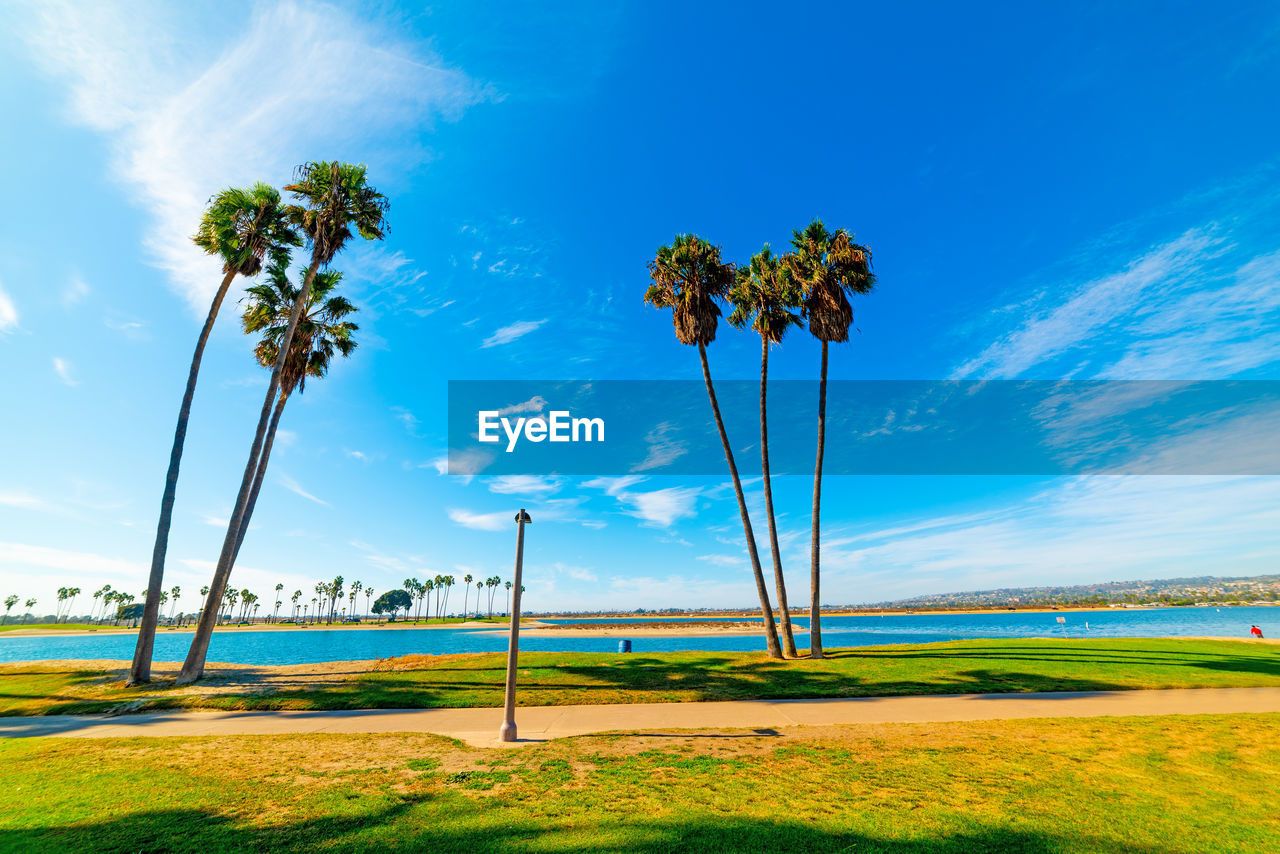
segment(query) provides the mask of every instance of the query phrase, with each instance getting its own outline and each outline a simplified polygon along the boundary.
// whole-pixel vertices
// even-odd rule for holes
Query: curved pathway
[[[522,744],[613,730],[655,734],[694,729],[744,729],[874,723],[937,722],[1030,718],[1247,713],[1280,713],[1280,687],[1259,687],[1081,692],[915,696],[836,699],[554,706],[520,708],[516,717]],[[477,746],[499,746],[496,736],[503,715],[500,708],[229,712],[183,711],[114,716],[98,715],[0,718],[0,737],[170,737],[327,733],[428,732],[456,738]]]

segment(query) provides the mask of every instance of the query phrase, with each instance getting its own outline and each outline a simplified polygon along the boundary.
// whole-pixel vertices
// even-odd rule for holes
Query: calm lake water
[[[829,648],[989,638],[1216,636],[1247,638],[1250,624],[1258,624],[1270,638],[1280,636],[1280,607],[1212,607],[1031,614],[1027,613],[903,615],[823,618],[824,645]],[[407,654],[437,654],[502,651],[506,648],[506,633],[485,629],[398,629],[338,630],[317,628],[295,631],[276,630],[215,632],[208,660],[268,665],[382,658]],[[55,637],[8,637],[0,633],[0,662],[55,659],[131,659],[136,639],[132,634]],[[633,653],[687,650],[718,651],[764,650],[764,637],[638,637],[633,638]],[[522,636],[521,649],[535,651],[617,652],[618,638],[542,638]],[[154,658],[158,661],[182,661],[191,638],[190,632],[162,632],[157,635]],[[610,619],[547,619],[551,623],[610,623],[646,619],[645,617]],[[807,647],[808,619],[794,618],[798,645]],[[659,618],[666,622],[680,622],[681,618]],[[1055,622],[1058,615],[1066,618],[1063,626]]]

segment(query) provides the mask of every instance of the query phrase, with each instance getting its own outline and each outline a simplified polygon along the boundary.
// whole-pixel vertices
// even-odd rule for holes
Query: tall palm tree
[[[473,579],[472,575],[469,573],[463,577],[464,585],[464,608],[462,614],[464,621],[466,618],[468,613],[467,606],[469,595],[470,586]]]
[[[171,588],[172,606],[170,616],[170,621],[172,622],[176,608],[177,602],[181,593],[181,586],[176,585]]]
[[[294,305],[290,321],[282,337],[236,502],[212,580],[210,598],[216,603],[227,583],[240,537],[240,530],[285,361],[315,278],[321,266],[328,265],[355,234],[370,240],[382,240],[386,229],[387,198],[366,183],[366,167],[332,161],[306,163],[297,170],[295,183],[285,186],[302,204],[290,209],[291,218],[298,226],[311,248],[311,261]],[[202,614],[177,683],[189,684],[202,676],[214,624]]]
[[[734,264],[722,262],[720,248],[693,234],[678,235],[670,246],[661,246],[648,266],[652,282],[643,299],[658,308],[672,308],[676,336],[680,343],[698,347],[705,384],[735,491],[763,617],[768,653],[773,659],[783,657],[742,487],[712,381],[705,347],[714,341],[721,312],[716,300],[726,299],[733,286],[736,274]]]
[[[5,608],[5,613],[4,622],[7,623],[7,619],[12,607],[19,602],[19,596],[15,594],[11,594],[4,599]]]
[[[332,270],[319,272],[314,280],[307,306],[297,326],[292,345],[293,352],[286,361],[277,398],[259,459],[233,558],[233,566],[246,535],[267,468],[277,429],[287,401],[294,392],[304,393],[307,377],[320,378],[325,376],[335,352],[348,357],[357,346],[352,337],[358,326],[342,319],[358,309],[342,296],[329,296],[341,282],[342,274]],[[265,282],[247,288],[247,304],[242,317],[245,333],[262,333],[263,337],[255,348],[255,357],[264,368],[274,365],[297,293],[290,283],[283,265],[272,264]]]
[[[794,309],[799,307],[800,293],[784,261],[774,256],[767,244],[751,260],[747,266],[739,268],[736,282],[729,298],[734,309],[728,320],[736,328],[750,327],[760,335],[762,343],[760,393],[760,425],[763,490],[784,650],[787,656],[794,658],[798,656],[791,622],[772,497],[767,424],[767,392],[769,349],[771,344],[780,344],[789,329],[801,323],[801,316]]]
[[[290,600],[293,606],[291,614],[292,619],[296,622],[299,616],[298,611],[299,607],[298,604],[302,594],[302,590],[295,590],[294,594],[291,595]]]
[[[24,614],[24,618],[23,622],[26,623],[29,616],[32,615],[32,610],[38,602],[35,598],[30,598],[25,601],[25,607],[28,611]]]
[[[854,318],[849,296],[869,293],[875,286],[871,250],[854,242],[851,234],[842,229],[830,231],[816,218],[805,229],[793,231],[792,252],[787,257],[788,266],[803,291],[803,310],[808,320],[810,332],[821,341],[821,359],[818,410],[818,429],[811,525],[810,640],[811,658],[824,658],[820,622],[820,517],[822,472],[825,443],[825,410],[829,343],[845,343]]]
[[[230,188],[214,196],[205,212],[193,241],[205,252],[222,259],[223,279],[215,294],[196,344],[180,409],[162,498],[146,599],[128,682],[132,685],[149,681],[155,631],[159,617],[159,599],[181,460],[190,412],[204,349],[223,301],[235,275],[253,277],[262,269],[265,258],[283,258],[289,247],[301,246],[301,240],[287,215],[278,191],[266,184],[258,183],[247,189]]]

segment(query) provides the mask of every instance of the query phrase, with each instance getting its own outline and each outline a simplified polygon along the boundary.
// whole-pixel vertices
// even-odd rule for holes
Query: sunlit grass
[[[852,726],[816,729],[698,732],[681,738],[628,735],[581,737],[505,751],[474,749],[443,738],[417,734],[92,740],[26,739],[0,742],[0,850],[45,851],[497,851],[649,851],[1133,852],[1267,851],[1280,849],[1280,816],[1273,795],[1280,790],[1280,714]]]
[[[940,694],[1280,685],[1280,647],[1247,642],[1168,639],[1115,639],[1111,640],[983,640],[834,650],[826,660],[772,661],[760,653],[702,652],[621,655],[598,653],[527,653],[520,655],[520,704],[547,705]],[[125,688],[123,670],[89,670],[48,664],[0,665],[0,714],[16,715],[180,708],[257,709],[334,709],[498,706],[503,702],[504,653],[409,657],[378,661],[371,671],[347,666],[324,676],[248,668],[230,674],[217,672],[194,687],[175,689],[169,676],[141,688]]]

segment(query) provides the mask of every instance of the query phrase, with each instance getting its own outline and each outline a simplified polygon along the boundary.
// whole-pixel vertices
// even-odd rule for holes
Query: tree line
[[[412,577],[405,579],[401,588],[386,591],[373,601],[374,589],[357,580],[347,585],[340,574],[331,581],[319,581],[313,587],[315,595],[308,602],[300,588],[289,597],[291,608],[284,622],[314,624],[324,620],[327,624],[357,618],[357,602],[362,593],[365,599],[365,615],[386,615],[393,621],[401,610],[407,616],[413,610],[415,623],[425,611],[429,620],[434,609],[435,619],[442,620],[452,615],[448,607],[449,596],[458,579],[451,575],[439,575],[423,580]],[[464,596],[461,619],[486,613],[488,618],[493,618],[495,596],[505,588],[508,614],[513,583],[496,576],[478,578],[466,573],[462,578]],[[87,618],[90,623],[136,619],[143,614],[143,605],[131,594],[115,590],[108,583],[92,594],[94,604]],[[224,591],[216,612],[215,625],[256,620],[263,600],[251,590],[229,588]],[[195,616],[176,612],[181,587],[175,584],[171,589],[162,591],[159,599],[162,615],[165,604],[169,607],[168,624],[181,626],[184,617]],[[58,606],[54,622],[69,622],[76,596],[82,591],[78,587],[58,588]],[[285,603],[283,582],[275,586],[274,608],[261,620],[271,623],[282,622],[280,612]],[[2,624],[8,623],[10,610],[21,600],[17,594],[11,594],[4,599],[5,611]],[[26,599],[26,608],[35,608],[37,599]],[[205,586],[199,591],[202,597],[208,597],[211,588]],[[475,589],[474,608],[470,605],[472,585]],[[340,606],[345,598],[349,607]]]
[[[721,248],[694,234],[678,234],[672,244],[660,247],[648,266],[651,280],[643,301],[660,309],[671,309],[678,342],[697,347],[707,393],[737,500],[747,550],[763,616],[768,653],[772,658],[797,657],[774,513],[767,433],[767,383],[770,346],[779,345],[791,328],[805,326],[822,343],[817,404],[816,456],[811,517],[810,578],[810,658],[823,658],[820,621],[820,514],[829,344],[846,342],[854,319],[850,296],[869,293],[876,284],[871,252],[844,229],[829,230],[819,219],[792,233],[790,251],[775,256],[768,243],[744,265],[722,260]],[[723,302],[732,309],[728,322],[736,328],[749,328],[761,337],[760,440],[764,502],[782,634],[781,643],[745,497],[715,392],[706,349],[715,340]]]

